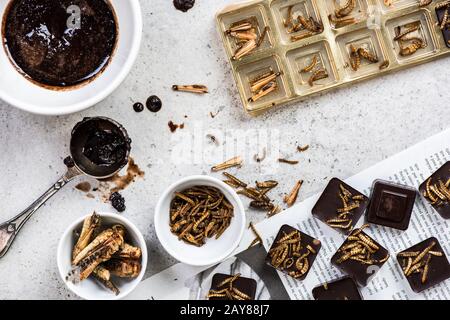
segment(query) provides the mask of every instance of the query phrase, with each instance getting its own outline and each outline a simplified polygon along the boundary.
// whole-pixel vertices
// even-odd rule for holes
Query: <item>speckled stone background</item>
[[[1,199],[0,220],[6,220],[21,211],[57,179],[64,171],[63,159],[67,154],[71,128],[84,117],[101,115],[114,118],[125,126],[133,140],[132,156],[146,172],[145,179],[139,180],[123,192],[127,202],[125,216],[135,222],[145,236],[149,252],[149,261],[146,278],[177,262],[166,254],[158,242],[153,227],[153,211],[159,195],[170,184],[180,178],[192,174],[210,174],[210,166],[242,150],[242,140],[247,149],[244,166],[235,172],[246,181],[274,178],[280,181],[280,186],[272,193],[277,202],[292,187],[296,179],[306,180],[298,199],[303,199],[322,189],[331,176],[345,178],[446,128],[450,122],[449,103],[450,57],[320,96],[287,107],[283,107],[256,118],[251,118],[243,112],[224,52],[215,27],[214,16],[219,9],[235,0],[198,0],[194,8],[187,13],[176,12],[170,0],[141,1],[144,20],[144,35],[139,57],[131,73],[117,91],[104,101],[86,111],[68,116],[44,117],[26,113],[0,102],[0,183]],[[67,290],[57,271],[56,252],[58,241],[66,227],[76,218],[96,210],[111,210],[111,206],[98,199],[88,199],[84,193],[74,189],[74,182],[61,191],[36,213],[24,228],[10,251],[0,262],[0,299],[72,299],[76,297]],[[163,109],[158,113],[135,113],[132,108],[133,101],[144,101],[151,94],[157,94],[163,101]],[[201,83],[209,86],[211,94],[200,96],[171,92],[173,83]],[[301,160],[297,166],[278,165],[275,160],[279,156]],[[171,134],[167,125],[169,120],[186,123],[184,129]],[[265,148],[269,155],[260,165],[253,161],[253,154]],[[265,218],[263,213],[248,211],[248,218],[256,222]],[[311,148],[303,154],[296,153],[296,144],[310,144]],[[211,144],[206,135],[213,132],[218,138],[219,145]],[[250,137],[256,133],[264,143],[256,143]],[[218,112],[218,116],[211,118],[209,112]]]

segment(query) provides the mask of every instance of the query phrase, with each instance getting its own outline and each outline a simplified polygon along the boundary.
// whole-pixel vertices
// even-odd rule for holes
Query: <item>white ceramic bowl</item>
[[[84,280],[77,284],[75,284],[65,279],[71,268],[71,260],[72,250],[76,242],[76,238],[73,231],[81,229],[84,219],[90,215],[85,216],[78,219],[71,225],[66,230],[60,240],[57,251],[57,263],[60,275],[62,279],[71,291],[83,299],[94,300],[114,300],[123,298],[135,289],[144,276],[147,264],[147,249],[145,241],[141,233],[134,224],[127,219],[120,215],[111,213],[98,213],[101,217],[103,226],[108,226],[116,224],[120,224],[124,226],[126,230],[126,237],[130,244],[140,247],[142,251],[142,255],[141,262],[142,268],[138,277],[131,279],[121,279],[114,276],[114,282],[121,292],[117,297],[114,293],[103,287],[94,280],[89,278]]]
[[[160,242],[167,252],[177,260],[186,264],[197,266],[205,266],[214,264],[222,261],[231,255],[239,244],[244,232],[246,225],[246,219],[244,207],[237,193],[229,186],[223,182],[215,178],[207,176],[198,175],[184,178],[168,187],[164,192],[160,198],[155,209],[154,224],[157,236]],[[216,187],[221,191],[234,207],[234,216],[229,227],[225,231],[219,239],[212,238],[208,238],[202,247],[198,247],[191,245],[179,240],[175,235],[171,233],[169,223],[169,212],[171,200],[173,199],[174,192],[198,185],[204,185]]]
[[[46,89],[29,81],[17,71],[10,61],[2,45],[0,49],[0,98],[11,105],[32,113],[47,115],[59,115],[77,112],[92,106],[104,99],[118,87],[128,74],[138,54],[142,35],[142,17],[140,5],[138,0],[110,0],[118,17],[119,35],[114,55],[110,63],[103,72],[92,81],[82,86],[68,90],[54,90]],[[9,1],[5,0],[0,0],[0,19],[3,20],[5,9]]]

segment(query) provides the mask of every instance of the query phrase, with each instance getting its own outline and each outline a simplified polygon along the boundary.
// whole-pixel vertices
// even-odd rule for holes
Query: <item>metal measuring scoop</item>
[[[0,225],[0,258],[4,256],[8,251],[20,230],[35,212],[49,199],[64,186],[76,177],[82,175],[86,175],[98,179],[105,179],[114,175],[119,171],[127,164],[131,147],[131,141],[126,130],[120,124],[113,120],[105,117],[95,117],[91,118],[85,118],[80,122],[76,124],[71,133],[70,150],[70,154],[69,161],[65,161],[68,169],[66,173],[48,190],[27,208],[15,217]],[[99,165],[92,162],[84,153],[84,148],[89,136],[90,132],[89,128],[94,124],[101,130],[113,132],[122,136],[127,145],[127,151],[119,162],[106,165],[103,164]]]

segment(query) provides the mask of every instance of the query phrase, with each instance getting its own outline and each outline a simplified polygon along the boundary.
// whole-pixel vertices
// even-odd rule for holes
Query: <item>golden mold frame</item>
[[[420,0],[391,0],[392,6],[386,6],[383,0],[253,0],[230,5],[218,13],[216,17],[217,26],[226,51],[244,108],[250,115],[257,115],[276,106],[301,100],[312,95],[352,84],[390,72],[427,62],[450,54],[450,48],[446,43],[438,22],[435,7],[449,0],[435,0],[423,7],[419,7]],[[260,45],[238,59],[233,59],[234,54],[242,45],[226,31],[232,27],[249,21],[252,25],[252,32],[258,39],[267,27],[267,32]],[[282,73],[266,87],[257,92],[251,91],[251,83],[261,75],[271,73]],[[335,10],[354,1],[352,13],[339,17]],[[307,22],[322,26],[312,32],[300,24],[299,16],[305,18]],[[360,49],[375,57],[371,61],[358,53]],[[406,35],[399,40],[393,40],[397,35],[406,31]],[[294,28],[297,21],[300,28]],[[356,54],[352,57],[352,47]],[[357,68],[352,67],[358,62]],[[267,93],[262,91],[269,89]]]

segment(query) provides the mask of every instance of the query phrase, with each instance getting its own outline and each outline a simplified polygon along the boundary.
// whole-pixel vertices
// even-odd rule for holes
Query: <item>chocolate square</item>
[[[235,281],[233,281],[232,287],[238,290],[239,292],[244,294],[250,298],[250,300],[254,300],[256,295],[257,284],[256,280],[249,278],[239,276]],[[218,273],[213,276],[211,286],[210,292],[212,290],[216,292],[220,292],[230,288],[229,283],[220,286],[225,280],[233,277],[235,275],[230,275]],[[232,298],[232,293],[230,290],[230,294],[226,294],[222,297],[210,297],[209,300],[236,300]]]
[[[420,185],[419,190],[421,194],[433,207],[444,219],[450,219],[450,161],[448,161]],[[429,193],[432,193],[430,198]],[[436,192],[440,193],[439,196]],[[445,188],[444,190],[441,188]]]
[[[397,254],[397,260],[401,267],[404,275],[409,283],[413,291],[417,293],[421,292],[449,278],[450,278],[450,266],[447,258],[437,238],[431,237]],[[425,251],[423,250],[430,250],[420,259],[419,255]],[[428,263],[428,267],[424,266]],[[409,271],[417,270],[413,272]],[[415,260],[417,257],[418,261]]]
[[[375,180],[372,187],[370,204],[367,213],[367,221],[371,223],[385,226],[401,230],[405,230],[408,228],[417,192],[414,188],[404,185],[394,183],[382,180]]]
[[[365,233],[361,229],[354,229],[331,259],[332,264],[354,279],[360,286],[366,286],[369,281],[384,264],[389,259],[389,252],[372,238]],[[365,250],[364,253],[352,253],[357,249]],[[355,247],[355,242],[357,242],[359,246]],[[368,248],[372,248],[369,252]]]
[[[316,203],[312,210],[312,215],[340,233],[347,234],[356,224],[368,206],[369,200],[365,195],[350,186],[338,178],[332,178]],[[349,191],[352,195],[345,198],[347,206],[351,206],[353,204],[357,204],[357,207],[347,212],[349,214],[344,219],[340,219],[343,214],[338,211],[344,208],[343,190]],[[359,199],[355,201],[353,198]]]
[[[316,287],[312,290],[312,294],[315,300],[362,300],[362,298],[358,288],[354,280],[350,277],[346,277],[326,283]]]
[[[450,48],[450,28],[447,24],[447,27],[442,30],[442,32],[446,46],[449,48]],[[446,7],[441,7],[443,8],[436,9],[437,21],[438,19],[439,26],[442,22],[442,20],[445,14],[446,10],[450,10],[450,8]]]
[[[318,240],[288,225],[283,225],[280,229],[270,249],[266,259],[267,263],[278,270],[287,274],[296,279],[301,280],[305,279],[311,268],[321,247],[321,242]]]

